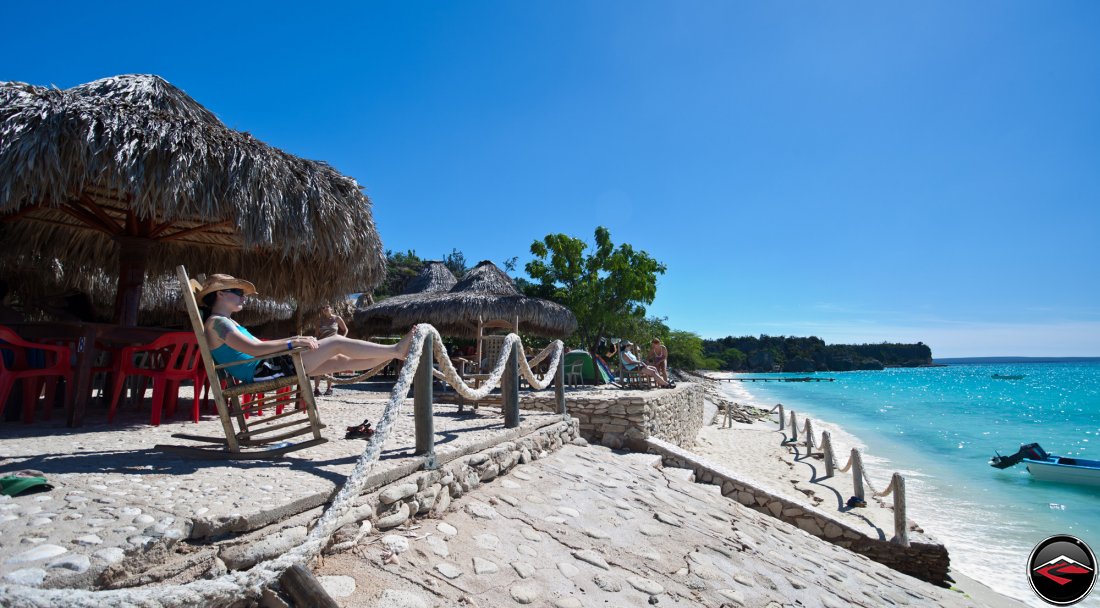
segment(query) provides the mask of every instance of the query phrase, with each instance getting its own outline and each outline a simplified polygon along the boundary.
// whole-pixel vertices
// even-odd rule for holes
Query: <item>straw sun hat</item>
[[[200,300],[207,294],[218,291],[238,288],[244,290],[245,295],[253,295],[257,293],[255,286],[250,282],[242,279],[238,279],[230,275],[224,274],[213,274],[208,276],[202,284],[198,286],[196,298]]]

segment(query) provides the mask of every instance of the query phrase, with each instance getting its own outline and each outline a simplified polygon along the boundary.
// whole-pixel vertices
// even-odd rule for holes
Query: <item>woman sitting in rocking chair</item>
[[[336,335],[320,339],[308,336],[296,336],[286,339],[260,341],[230,317],[241,310],[246,296],[258,293],[252,283],[223,274],[213,274],[208,277],[196,295],[202,309],[211,356],[220,364],[244,360],[301,347],[311,349],[301,353],[305,373],[310,376],[369,369],[392,359],[404,360],[411,344],[411,331],[397,345],[383,345]],[[277,357],[226,368],[227,372],[244,382],[254,382],[295,375],[293,361],[289,355]]]

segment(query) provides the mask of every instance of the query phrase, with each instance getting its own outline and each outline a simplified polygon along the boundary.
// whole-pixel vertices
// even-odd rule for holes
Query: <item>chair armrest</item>
[[[248,363],[259,360],[269,359],[288,354],[305,352],[310,350],[312,350],[306,347],[298,347],[291,350],[280,351],[266,355],[252,357],[248,359],[244,359],[227,363],[215,365],[215,369],[219,370]]]

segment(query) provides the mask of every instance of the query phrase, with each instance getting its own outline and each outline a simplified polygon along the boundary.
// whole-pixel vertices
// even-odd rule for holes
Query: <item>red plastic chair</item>
[[[174,332],[163,335],[150,344],[123,348],[119,354],[120,370],[115,376],[108,421],[113,421],[127,376],[142,376],[153,378],[151,425],[160,425],[162,410],[166,399],[170,399],[168,407],[169,417],[175,412],[179,386],[183,380],[191,380],[195,387],[192,419],[197,423],[199,419],[200,387],[204,386],[206,377],[196,337],[193,332]],[[137,353],[150,353],[145,362],[146,367],[141,367],[133,362]]]
[[[23,339],[8,327],[0,326],[0,350],[10,352],[11,365],[0,355],[0,413],[1,415],[14,382],[19,379],[23,379],[23,407],[22,418],[24,423],[33,423],[35,406],[44,383],[46,387],[45,418],[50,418],[58,377],[66,380],[66,391],[72,390],[73,374],[71,363],[72,352],[68,347],[31,342]],[[45,356],[44,364],[34,368],[29,364],[27,355],[30,350],[40,350]]]

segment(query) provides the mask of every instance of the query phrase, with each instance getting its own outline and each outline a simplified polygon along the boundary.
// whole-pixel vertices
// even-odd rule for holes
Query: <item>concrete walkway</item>
[[[566,446],[549,457],[524,465],[455,501],[443,520],[424,519],[378,536],[358,550],[326,558],[317,573],[343,606],[554,606],[560,608],[588,606],[831,606],[981,606],[961,594],[918,581],[721,497],[715,487],[690,483],[674,470],[657,469],[658,456],[617,453],[606,448]]]
[[[111,425],[100,415],[79,429],[66,428],[57,420],[25,425],[18,423],[0,424],[0,474],[27,469],[41,471],[54,487],[52,491],[15,497],[0,496],[0,581],[47,587],[91,588],[132,584],[144,573],[180,558],[184,539],[202,543],[252,531],[324,504],[343,482],[366,445],[364,440],[343,440],[345,427],[380,418],[388,393],[358,385],[317,401],[329,442],[273,461],[203,460],[157,451],[155,444],[188,444],[171,436],[174,432],[218,436],[223,432],[216,416],[207,415],[197,424],[177,418],[156,427],[148,426],[147,404],[142,412],[125,412]],[[458,415],[456,406],[437,405],[435,423],[437,452],[441,461],[490,446],[562,419],[552,413],[524,412],[520,430],[506,430],[498,408],[487,408]],[[418,469],[420,459],[411,455],[415,442],[411,399],[407,399],[373,470],[379,486]]]

